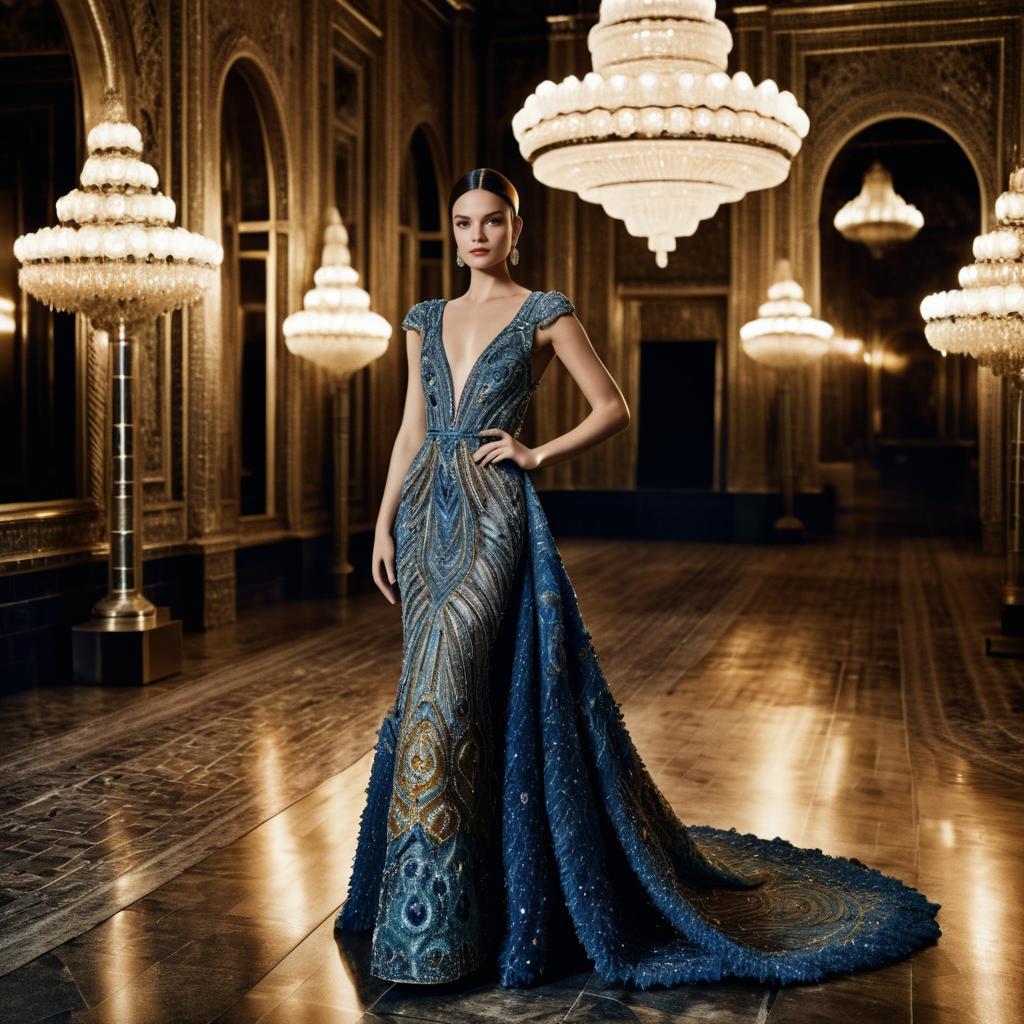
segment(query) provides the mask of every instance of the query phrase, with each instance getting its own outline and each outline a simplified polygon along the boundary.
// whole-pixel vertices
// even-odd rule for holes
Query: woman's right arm
[[[423,390],[420,378],[420,359],[422,348],[422,337],[418,330],[406,330],[406,343],[408,370],[408,382],[403,416],[393,447],[386,481],[376,523],[372,560],[372,573],[374,581],[390,603],[396,603],[397,597],[394,585],[396,577],[394,540],[392,531],[400,500],[401,491],[407,470],[426,437],[426,418]]]

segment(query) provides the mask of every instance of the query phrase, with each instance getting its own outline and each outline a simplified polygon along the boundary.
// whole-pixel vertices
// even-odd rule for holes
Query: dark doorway
[[[714,402],[715,395],[716,341],[643,341],[640,347],[637,486],[706,489],[713,485],[715,446]]]

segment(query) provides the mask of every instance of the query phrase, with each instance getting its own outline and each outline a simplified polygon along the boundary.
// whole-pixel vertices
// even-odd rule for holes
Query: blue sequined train
[[[534,389],[531,360],[534,329],[574,310],[564,294],[533,291],[513,320],[480,354],[457,402],[439,328],[445,299],[418,303],[402,324],[422,333],[421,377],[426,401],[428,435],[406,474],[395,524],[396,562],[403,617],[403,666],[397,696],[379,731],[348,894],[335,922],[337,930],[373,930],[371,972],[384,979],[424,983],[447,982],[496,959],[502,985],[523,987],[539,980],[565,932],[572,931],[604,980],[643,987],[712,980],[731,975],[781,983],[809,980],[894,961],[938,939],[937,906],[916,890],[855,860],[707,826],[683,826],[645,769],[610,692],[530,476],[508,460],[480,467],[471,458],[482,428],[496,426],[517,435]]]

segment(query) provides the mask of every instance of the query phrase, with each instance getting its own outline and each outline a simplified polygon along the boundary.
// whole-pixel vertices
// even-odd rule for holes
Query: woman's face
[[[462,194],[455,203],[452,210],[452,222],[455,240],[463,260],[468,267],[486,268],[506,259],[514,246],[522,226],[522,218],[514,216],[510,206],[499,195],[484,189],[473,189]]]

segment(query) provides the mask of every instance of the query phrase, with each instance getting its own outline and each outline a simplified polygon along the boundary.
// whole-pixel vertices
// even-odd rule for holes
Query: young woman
[[[403,664],[395,701],[380,729],[347,899],[336,920],[338,930],[373,930],[371,972],[382,979],[421,983],[443,983],[495,962],[503,986],[529,985],[541,977],[554,952],[577,939],[604,979],[643,987],[737,976],[778,981],[808,980],[896,959],[938,938],[937,906],[913,889],[858,862],[730,831],[683,826],[646,771],[609,689],[528,472],[545,463],[567,459],[628,426],[629,409],[561,292],[525,291],[509,278],[523,222],[514,185],[496,171],[477,168],[453,187],[448,205],[460,263],[472,271],[468,292],[457,300],[431,299],[415,304],[405,318],[410,383],[375,532],[373,578],[390,603],[402,596]],[[556,354],[580,387],[592,410],[575,429],[530,449],[517,439],[526,409],[547,365]]]

